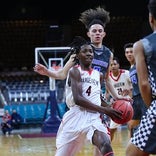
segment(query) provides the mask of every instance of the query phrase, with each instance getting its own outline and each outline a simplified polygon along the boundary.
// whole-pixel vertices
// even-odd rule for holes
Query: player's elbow
[[[57,75],[58,79],[63,80],[65,80],[67,76],[67,73],[63,71],[65,70],[59,70],[61,71],[58,71]]]
[[[76,105],[82,106],[81,105],[83,102],[82,98],[83,100],[82,96],[78,95],[74,98],[74,100]]]
[[[56,72],[54,78],[58,80],[65,80],[66,76],[63,72],[59,71],[57,74]]]
[[[67,76],[68,75],[63,73],[60,79],[63,80],[65,80]]]
[[[146,91],[149,86],[149,82],[147,81],[140,81],[140,88],[142,91]]]
[[[65,80],[66,77],[63,75],[59,76],[55,79],[64,80]]]

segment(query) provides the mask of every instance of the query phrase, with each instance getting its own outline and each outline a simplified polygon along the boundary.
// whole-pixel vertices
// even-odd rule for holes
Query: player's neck
[[[88,66],[81,65],[81,69],[87,71],[93,70],[92,69],[90,65]]]
[[[119,70],[112,72],[113,76],[116,77],[120,74],[120,70]]]
[[[132,66],[130,66],[132,69],[135,64],[135,62],[130,62],[130,65]]]
[[[92,43],[93,47],[98,48],[102,48],[102,44],[100,43]]]

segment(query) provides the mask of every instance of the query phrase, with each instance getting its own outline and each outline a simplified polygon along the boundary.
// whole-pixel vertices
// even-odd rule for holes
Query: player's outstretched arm
[[[69,70],[75,63],[75,58],[76,54],[72,54],[70,57],[70,58],[67,62],[63,68],[57,71],[52,71],[45,66],[39,63],[34,66],[34,71],[38,73],[39,74],[43,75],[56,79],[64,80],[67,76],[67,74]]]

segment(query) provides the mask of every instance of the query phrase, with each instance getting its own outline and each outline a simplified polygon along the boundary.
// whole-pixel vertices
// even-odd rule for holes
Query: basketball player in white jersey
[[[126,98],[127,98],[127,99],[132,97],[132,87],[133,89],[129,73],[129,71],[124,69],[120,69],[119,61],[118,58],[114,57],[110,65],[111,70],[108,77],[108,80],[114,90],[114,91],[118,97],[119,99]],[[116,123],[112,120],[110,120],[110,128],[111,136],[111,140],[113,140],[114,134],[117,129],[117,128],[121,125]],[[112,96],[113,99],[113,95],[110,94],[112,93],[108,93]]]
[[[80,41],[82,42],[77,43],[76,48],[77,53],[77,57],[79,61],[79,65],[76,65],[70,69],[66,82],[66,102],[69,108],[69,109],[64,115],[57,134],[56,141],[56,148],[57,148],[55,156],[75,156],[76,154],[81,148],[86,139],[90,141],[93,145],[97,147],[101,153],[101,156],[114,156],[113,150],[112,150],[109,132],[106,126],[103,125],[100,118],[100,113],[104,113],[113,118],[121,118],[121,112],[115,110],[110,107],[101,107],[102,103],[100,98],[101,88],[100,80],[102,80],[103,75],[98,71],[91,68],[91,64],[94,56],[93,50],[91,45],[84,40]]]

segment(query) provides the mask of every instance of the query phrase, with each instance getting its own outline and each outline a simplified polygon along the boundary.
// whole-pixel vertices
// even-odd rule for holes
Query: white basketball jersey
[[[130,78],[129,72],[128,70],[120,69],[120,72],[118,76],[117,77],[113,76],[113,74],[111,71],[108,78],[111,85],[112,85],[115,92],[118,96],[120,98],[124,97],[121,95],[122,91],[126,89],[128,90],[132,89],[132,86]],[[128,96],[124,96],[128,98],[130,96],[126,95]]]
[[[80,66],[78,66],[78,68],[80,72],[82,84],[82,95],[93,103],[97,105],[101,105],[100,94],[101,90],[100,77],[100,72],[99,72],[96,70],[86,71],[82,70]],[[67,76],[66,85],[66,103],[69,108],[75,105],[70,84],[68,84],[69,75]]]

